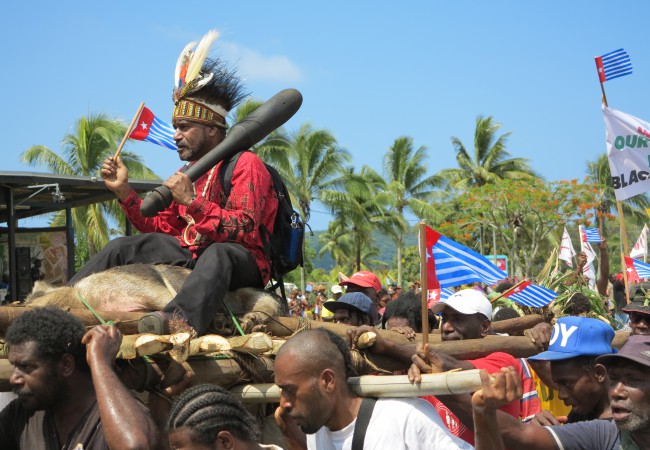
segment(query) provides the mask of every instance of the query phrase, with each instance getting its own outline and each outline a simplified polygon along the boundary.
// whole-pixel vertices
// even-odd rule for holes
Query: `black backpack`
[[[272,288],[273,290],[280,286],[283,296],[285,296],[283,280],[283,275],[303,265],[303,256],[302,252],[305,226],[300,217],[299,213],[294,210],[290,197],[283,179],[274,167],[264,163],[271,177],[278,200],[278,205],[274,221],[273,234],[261,223],[259,229],[267,258],[271,261],[271,274],[276,283]],[[218,176],[225,196],[223,197],[227,202],[232,186],[232,175],[237,162],[243,151],[235,154],[228,160],[224,160],[220,168]]]

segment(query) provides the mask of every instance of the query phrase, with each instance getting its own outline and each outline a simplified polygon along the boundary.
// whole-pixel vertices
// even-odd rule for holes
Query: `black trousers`
[[[218,310],[226,293],[231,290],[243,287],[263,288],[260,272],[254,258],[250,252],[239,243],[214,243],[207,247],[195,261],[188,249],[182,248],[174,237],[160,233],[147,233],[141,235],[121,237],[111,241],[84,266],[67,284],[72,285],[88,275],[105,270],[111,267],[137,263],[152,264],[166,264],[186,267],[192,270],[179,292],[162,310],[169,315],[179,314],[201,335],[205,333]]]

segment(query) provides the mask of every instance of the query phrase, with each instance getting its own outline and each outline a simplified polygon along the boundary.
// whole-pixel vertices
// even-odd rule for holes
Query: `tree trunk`
[[[397,285],[401,287],[402,287],[402,260],[401,262],[402,254],[403,234],[400,232],[398,232],[397,247]]]

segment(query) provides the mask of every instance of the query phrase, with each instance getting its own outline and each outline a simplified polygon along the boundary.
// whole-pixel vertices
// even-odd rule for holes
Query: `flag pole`
[[[626,231],[623,212],[622,207],[622,202],[617,200],[617,209],[619,216],[619,224],[621,237],[623,244],[623,250],[621,253],[621,267],[624,273],[624,283],[627,303],[629,304],[630,300],[629,295],[629,285],[627,277],[626,265],[625,260],[625,255],[629,254],[629,248]]]
[[[420,263],[420,276],[422,313],[422,338],[423,346],[428,343],[429,326],[428,315],[428,295],[427,276],[426,253],[426,225],[423,219],[419,224],[419,241]]]
[[[119,146],[118,147],[113,159],[116,160],[120,153],[129,135],[130,135],[134,125],[141,113],[144,107],[145,103],[142,101],[126,132]]]

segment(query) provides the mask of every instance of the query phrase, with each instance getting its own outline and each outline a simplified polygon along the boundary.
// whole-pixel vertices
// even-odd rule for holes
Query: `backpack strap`
[[[232,187],[232,178],[235,167],[237,162],[239,158],[244,152],[249,150],[245,150],[236,153],[232,155],[230,159],[224,160],[219,169],[218,176],[219,181],[224,195],[224,199],[220,205],[221,208],[224,208],[228,198],[229,198]]]
[[[351,450],[363,450],[366,432],[374,408],[377,400],[376,398],[364,397],[361,404],[356,420],[351,448]]]

